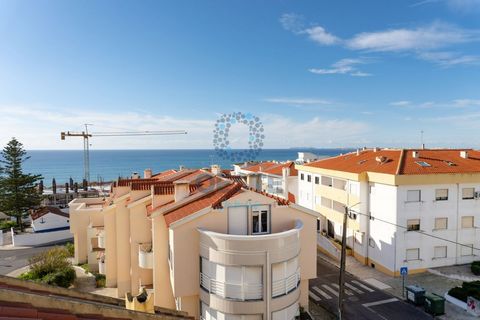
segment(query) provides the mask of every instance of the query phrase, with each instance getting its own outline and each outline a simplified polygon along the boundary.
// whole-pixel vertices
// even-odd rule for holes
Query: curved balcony
[[[152,244],[150,243],[141,243],[143,244],[139,244],[139,251],[138,255],[139,267],[146,269],[153,269],[153,251]]]
[[[201,287],[211,294],[215,294],[223,298],[244,301],[257,300],[261,300],[263,296],[263,284],[248,284],[250,283],[235,284],[217,280],[211,278],[207,275],[201,272],[200,274]]]
[[[275,281],[272,282],[272,296],[273,298],[288,294],[300,286],[300,268],[296,268],[298,269],[294,273],[287,277],[286,278]]]
[[[296,220],[292,228],[288,230],[276,233],[257,235],[237,235],[220,233],[206,230],[199,228],[200,238],[200,252],[201,256],[206,258],[210,261],[221,264],[236,265],[260,265],[264,264],[264,256],[260,252],[268,252],[270,263],[282,262],[296,257],[300,251],[300,231],[303,227],[302,220]]]

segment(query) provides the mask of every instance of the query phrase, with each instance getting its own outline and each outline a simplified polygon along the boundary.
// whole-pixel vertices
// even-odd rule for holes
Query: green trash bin
[[[407,300],[415,305],[420,306],[418,305],[423,305],[425,300],[425,289],[419,286],[415,285],[410,285],[405,288],[406,292]]]
[[[424,302],[425,311],[433,316],[440,315],[444,314],[445,306],[445,300],[443,297],[433,293],[426,293],[425,296],[425,304]]]

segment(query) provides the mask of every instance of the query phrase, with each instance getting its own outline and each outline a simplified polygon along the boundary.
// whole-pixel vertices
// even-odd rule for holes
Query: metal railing
[[[285,295],[296,289],[299,286],[300,282],[300,268],[298,268],[295,273],[286,278],[272,282],[272,297],[274,298],[280,296]]]
[[[218,295],[223,298],[238,300],[242,301],[251,300],[262,300],[263,296],[263,284],[253,284],[247,283],[237,284],[233,284],[213,279],[203,273],[200,273],[200,284],[203,289],[212,294]]]

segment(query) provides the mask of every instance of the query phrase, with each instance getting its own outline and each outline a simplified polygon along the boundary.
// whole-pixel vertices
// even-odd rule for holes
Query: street
[[[29,258],[39,253],[47,250],[54,247],[55,245],[48,245],[44,246],[36,247],[22,249],[6,250],[0,250],[0,275],[6,275],[11,272],[15,270],[23,267],[28,265]],[[56,245],[61,245],[66,242],[58,243]]]
[[[344,315],[345,319],[391,320],[420,319],[431,319],[432,317],[412,305],[405,302],[385,292],[374,287],[347,273],[345,277],[345,292]],[[335,266],[321,259],[317,259],[317,279],[310,280],[309,287],[309,291],[310,301],[336,314],[338,306],[338,288],[339,269]]]

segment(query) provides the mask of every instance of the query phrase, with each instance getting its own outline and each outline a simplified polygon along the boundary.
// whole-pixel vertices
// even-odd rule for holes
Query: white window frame
[[[406,256],[405,261],[416,261],[421,260],[420,257],[420,248],[408,248],[410,249],[406,249]],[[409,259],[409,251],[411,252],[415,250],[417,252],[416,257],[417,258]]]
[[[474,228],[474,223],[475,221],[474,216],[462,216],[461,219],[461,225],[462,229],[470,229]],[[471,220],[471,223],[468,224],[468,226],[465,226],[465,221],[469,221],[467,219]]]
[[[462,200],[470,200],[474,199],[475,195],[475,188],[471,187],[467,187],[469,188],[462,188]],[[466,190],[471,190],[471,197],[470,194],[465,195],[465,191],[468,191]]]
[[[407,231],[420,231],[421,225],[421,220],[419,219],[407,219]],[[413,226],[417,226],[418,224],[418,228],[412,227]]]
[[[448,252],[448,247],[446,246],[435,246],[433,251],[434,255],[434,258],[432,259],[440,259],[447,258]],[[443,252],[441,256],[437,255],[437,249],[444,249],[444,255]]]
[[[406,201],[407,202],[413,202],[411,203],[417,202],[421,202],[421,190],[417,189],[419,190],[407,190]],[[411,196],[409,196],[413,194],[413,192],[418,193],[418,200],[416,196],[415,199],[412,200]]]
[[[448,201],[449,196],[449,192],[448,188],[440,188],[435,190],[435,201]],[[446,196],[445,194],[446,191]]]
[[[270,233],[271,225],[270,227],[270,222],[271,218],[270,217],[270,208],[267,206],[253,206],[252,209],[252,217],[251,222],[252,220],[251,230],[251,234],[254,235],[266,234]],[[257,212],[258,213],[259,221],[259,232],[254,232],[254,216]],[[267,216],[267,230],[262,230],[262,217],[265,213]]]
[[[439,218],[435,218],[434,225],[434,229],[432,230],[447,230],[448,228],[448,218],[446,217],[437,217]],[[445,227],[439,227],[439,224],[436,222],[441,220],[445,220]]]

